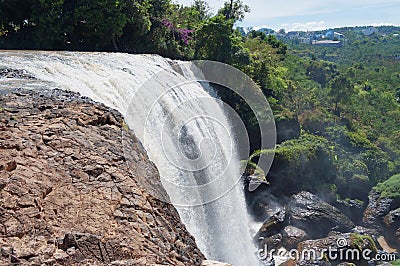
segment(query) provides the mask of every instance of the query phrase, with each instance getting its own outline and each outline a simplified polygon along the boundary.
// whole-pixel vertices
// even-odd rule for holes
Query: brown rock
[[[4,165],[0,169],[0,265],[20,264],[25,265],[200,265],[205,258],[198,248],[194,239],[187,231],[174,207],[153,197],[147,188],[158,189],[164,196],[168,197],[161,184],[158,172],[154,164],[150,162],[144,149],[131,132],[126,132],[121,114],[104,106],[79,97],[75,94],[57,90],[37,92],[18,90],[17,94],[0,94],[0,106],[3,110],[0,122],[0,161]],[[12,117],[18,117],[17,126],[8,123]],[[124,145],[129,145],[130,149],[124,149]]]
[[[5,167],[5,170],[9,172],[10,172],[14,171],[17,167],[17,162],[16,164],[15,160],[12,161],[7,163]]]

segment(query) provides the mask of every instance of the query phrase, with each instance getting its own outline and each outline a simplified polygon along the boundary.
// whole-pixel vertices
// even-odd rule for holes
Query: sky
[[[400,25],[400,0],[241,0],[245,3],[250,6],[251,11],[242,22],[238,23],[238,26],[253,27],[262,27],[271,28],[275,30],[284,29],[288,31],[301,30],[305,31],[320,30],[330,28],[346,26],[362,26],[395,25]],[[224,0],[209,0],[208,2],[212,9],[212,13],[216,13],[219,7],[223,6]],[[191,4],[194,0],[174,0],[174,2],[186,5]]]

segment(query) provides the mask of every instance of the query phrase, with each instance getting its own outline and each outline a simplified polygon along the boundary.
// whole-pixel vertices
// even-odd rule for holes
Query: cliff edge
[[[0,265],[200,265],[204,258],[194,239],[187,231],[174,207],[152,197],[144,183],[162,189],[157,168],[148,158],[142,145],[127,128],[121,115],[115,111],[73,93],[59,90],[37,91],[17,90],[0,95]]]

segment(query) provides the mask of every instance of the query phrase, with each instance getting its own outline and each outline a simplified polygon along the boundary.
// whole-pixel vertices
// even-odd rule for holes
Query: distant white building
[[[300,42],[300,43],[307,44],[311,44],[312,42],[312,36],[308,36],[306,37],[301,37],[299,38]]]
[[[318,41],[314,40],[311,44],[313,45],[326,46],[332,46],[339,47],[343,45],[344,44],[340,41],[328,40],[322,40]]]
[[[335,39],[339,40],[344,39],[345,36],[343,34],[336,32],[334,32],[334,39]]]

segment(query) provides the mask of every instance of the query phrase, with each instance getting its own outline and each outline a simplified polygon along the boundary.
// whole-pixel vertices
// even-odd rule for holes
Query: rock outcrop
[[[334,207],[323,201],[316,196],[308,192],[302,192],[292,196],[287,208],[289,213],[289,224],[304,230],[312,238],[317,238],[326,236],[330,231],[349,232],[355,225],[351,220]]]
[[[364,212],[363,221],[366,226],[374,228],[378,230],[386,239],[390,244],[397,248],[400,248],[400,203],[398,200],[388,197],[381,197],[381,193],[378,192],[373,189],[369,194],[369,203],[367,207]]]
[[[389,198],[380,198],[381,194],[373,190],[372,189],[368,196],[369,202],[369,203],[365,211],[364,212],[363,221],[365,225],[370,227],[375,228],[382,230],[382,221],[386,214],[387,215],[392,208],[393,203],[393,199]]]
[[[100,104],[96,104],[75,94],[58,90],[37,92],[18,90],[13,93],[0,95],[0,265],[200,265],[205,258],[197,247],[194,239],[187,231],[174,207],[153,197],[146,186],[163,191],[156,167],[149,160],[141,144],[126,127],[120,114]]]
[[[400,247],[400,208],[397,209],[389,212],[384,218],[384,232],[386,237],[389,242],[398,247]]]
[[[19,79],[26,79],[31,80],[36,79],[35,77],[28,73],[24,70],[13,69],[9,68],[0,68],[0,78]]]

